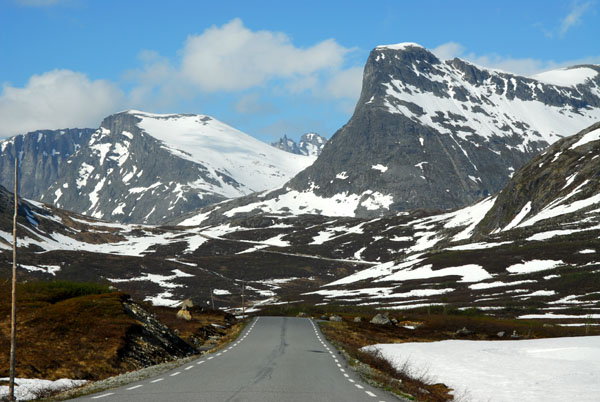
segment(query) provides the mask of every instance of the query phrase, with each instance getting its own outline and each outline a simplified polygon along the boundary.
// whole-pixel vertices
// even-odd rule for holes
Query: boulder
[[[389,325],[391,322],[389,318],[386,315],[382,314],[377,314],[371,319],[370,323],[378,325]]]
[[[503,331],[498,332],[496,335],[498,336],[496,337],[502,338],[504,337],[506,333]]]
[[[467,336],[473,334],[474,332],[469,330],[465,327],[463,327],[463,328],[456,331],[456,335],[459,336]]]
[[[191,320],[191,314],[187,309],[181,308],[177,313],[177,318],[187,320]]]
[[[352,320],[355,322],[361,322],[362,320],[363,319],[359,316],[356,317]]]
[[[329,320],[335,322],[340,322],[342,321],[342,317],[341,317],[337,315],[333,315],[329,317]]]

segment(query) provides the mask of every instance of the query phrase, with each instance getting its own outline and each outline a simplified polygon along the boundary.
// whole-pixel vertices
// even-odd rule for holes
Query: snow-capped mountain
[[[441,304],[456,308],[478,308],[498,315],[563,319],[571,323],[585,323],[589,316],[600,315],[598,284],[600,276],[600,175],[600,123],[574,136],[563,139],[522,167],[500,193],[464,208],[442,213],[419,210],[375,218],[331,217],[316,215],[257,214],[233,218],[226,222],[192,227],[160,227],[108,223],[36,203],[21,202],[19,213],[20,264],[24,278],[49,278],[94,281],[107,279],[120,289],[157,304],[175,304],[190,296],[203,303],[210,299],[210,288],[219,289],[222,306],[239,306],[240,279],[245,281],[248,300],[257,307],[287,300],[300,300],[307,303],[369,304],[379,307],[400,309]],[[9,262],[11,256],[12,198],[9,192],[0,187],[0,257]]]
[[[294,155],[278,150],[209,116],[172,114],[158,115],[135,111],[127,111],[106,117],[97,131],[83,135],[80,142],[70,147],[77,152],[66,152],[42,184],[36,181],[36,191],[24,192],[26,196],[70,210],[106,220],[141,223],[159,223],[212,203],[280,186],[314,161],[313,157]],[[21,148],[24,161],[31,159],[31,165],[36,167],[40,154],[31,155],[26,148]],[[29,133],[27,143],[35,143],[37,133]],[[9,152],[12,139],[4,142],[3,148]],[[55,139],[39,134],[43,141],[52,143]],[[69,131],[61,139],[69,137]],[[12,168],[2,171],[10,173]]]
[[[460,59],[442,61],[426,49],[416,44],[406,43],[392,46],[379,46],[372,51],[365,66],[361,95],[350,121],[331,138],[315,163],[300,173],[282,188],[260,197],[251,197],[220,206],[220,210],[230,216],[236,213],[287,211],[291,213],[320,213],[332,216],[378,216],[382,214],[419,208],[440,209],[459,208],[500,190],[519,167],[540,151],[564,136],[571,135],[600,120],[600,65],[577,66],[545,73],[529,78],[480,67]]]
[[[303,134],[298,144],[294,140],[289,138],[286,135],[278,141],[270,144],[277,148],[294,154],[317,157],[321,154],[322,150],[328,140],[316,133],[307,133]]]

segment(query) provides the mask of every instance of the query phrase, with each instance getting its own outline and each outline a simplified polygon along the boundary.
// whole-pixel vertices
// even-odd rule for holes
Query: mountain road
[[[396,398],[362,382],[357,374],[351,370],[336,349],[325,340],[318,327],[310,318],[260,317],[255,319],[240,335],[236,340],[218,352],[204,356],[158,376],[110,390],[76,399],[77,401],[186,402],[192,401],[205,402],[229,401],[270,402],[321,402],[384,401]]]

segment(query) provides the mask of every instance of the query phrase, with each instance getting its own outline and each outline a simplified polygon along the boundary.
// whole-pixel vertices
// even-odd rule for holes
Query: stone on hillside
[[[329,320],[335,322],[340,322],[342,321],[342,317],[341,317],[337,315],[331,315],[333,316],[329,317]]]
[[[463,328],[456,331],[456,335],[459,336],[467,336],[473,334],[474,332],[469,330],[465,327],[463,327]]]
[[[356,322],[361,322],[362,320],[362,318],[360,316],[356,316],[358,317],[355,317],[353,321]]]
[[[320,318],[321,320],[328,321],[329,319],[330,318],[326,315],[322,315]]]
[[[376,315],[371,319],[370,323],[378,325],[389,325],[391,322],[389,318],[385,315],[380,313]]]
[[[177,318],[187,320],[191,320],[191,314],[187,309],[181,308],[177,313]]]
[[[297,315],[297,317],[306,317],[307,315],[307,314],[303,312],[299,312]]]
[[[191,299],[190,298],[186,298],[188,299],[183,300],[180,305],[181,309],[185,309],[186,310],[190,308],[194,307],[194,305]]]
[[[506,333],[503,331],[501,331],[497,333],[497,337],[502,338],[504,337]]]
[[[515,329],[511,335],[511,339],[520,339],[520,337],[516,330]]]

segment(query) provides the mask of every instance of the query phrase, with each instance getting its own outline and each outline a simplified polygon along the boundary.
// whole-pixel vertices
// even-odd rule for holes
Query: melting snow
[[[511,401],[532,402],[542,401],[555,402],[574,401],[589,402],[596,401],[600,391],[600,336],[509,341],[484,341],[450,340],[435,342],[388,344],[380,344],[366,347],[371,350],[375,349],[380,350],[387,359],[401,369],[405,362],[414,373],[426,373],[436,382],[442,382],[454,390],[454,396],[464,396],[466,400],[497,402]]]
[[[564,265],[564,261],[546,260],[533,260],[509,266],[506,270],[511,273],[516,274],[523,274],[541,271],[553,269],[560,265]]]
[[[578,147],[586,144],[590,142],[599,141],[600,141],[600,128],[595,130],[594,130],[586,134],[578,141],[571,146],[570,149],[574,149]]]

